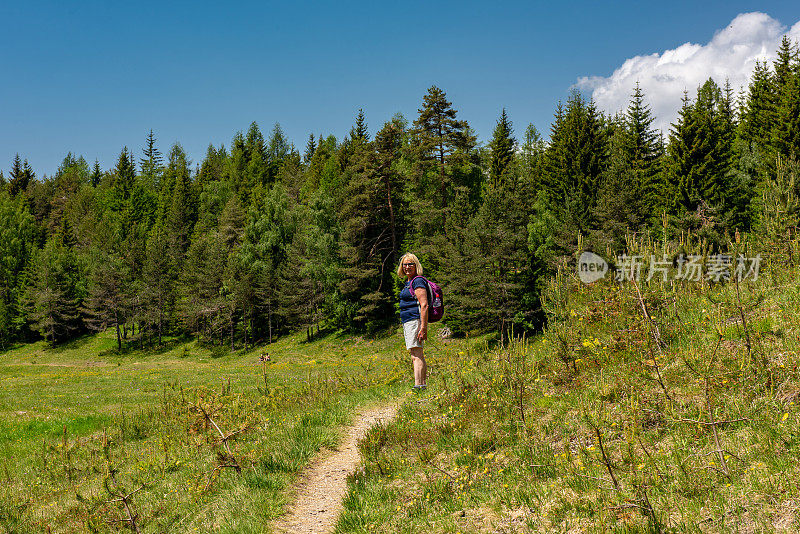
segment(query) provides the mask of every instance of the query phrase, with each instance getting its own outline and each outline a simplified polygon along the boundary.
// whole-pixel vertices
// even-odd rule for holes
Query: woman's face
[[[403,270],[406,276],[416,276],[416,266],[414,262],[407,259],[403,259],[402,264]]]

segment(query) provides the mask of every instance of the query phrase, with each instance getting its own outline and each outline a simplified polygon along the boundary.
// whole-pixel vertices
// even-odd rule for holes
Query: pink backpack
[[[420,277],[426,282],[428,289],[428,300],[429,304],[428,313],[428,322],[430,323],[439,321],[443,316],[444,310],[443,297],[443,293],[440,286],[434,282],[422,276],[416,276],[409,284],[409,289],[413,288],[413,281]]]

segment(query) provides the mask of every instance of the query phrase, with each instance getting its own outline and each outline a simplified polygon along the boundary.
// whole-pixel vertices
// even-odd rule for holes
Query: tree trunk
[[[119,351],[121,351],[121,342],[120,327],[119,322],[116,316],[116,311],[115,313],[115,317],[116,333],[118,348]]]
[[[271,345],[272,341],[272,312],[271,299],[272,298],[268,299],[268,318],[269,342]]]
[[[392,256],[395,257],[398,251],[397,245],[396,228],[395,216],[393,207],[391,191],[391,182],[390,177],[386,176],[387,195],[387,199],[390,215],[390,220],[392,239]]]
[[[231,351],[235,351],[234,340],[234,315],[231,311],[231,313],[229,317],[230,337],[231,347]]]

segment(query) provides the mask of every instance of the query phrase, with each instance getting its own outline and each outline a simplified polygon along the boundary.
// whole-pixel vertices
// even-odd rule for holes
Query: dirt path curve
[[[370,427],[380,422],[393,419],[400,405],[399,401],[388,405],[359,410],[352,426],[347,427],[344,440],[338,449],[313,461],[294,488],[295,502],[288,513],[280,518],[273,526],[274,533],[319,534],[332,532],[342,508],[342,502],[347,490],[347,476],[354,472],[360,460],[357,444]]]

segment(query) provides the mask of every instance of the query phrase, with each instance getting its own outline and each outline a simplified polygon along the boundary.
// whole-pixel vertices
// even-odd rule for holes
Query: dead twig
[[[664,382],[658,362],[659,357],[663,359],[664,355],[663,349],[666,345],[662,339],[658,325],[653,319],[650,314],[645,303],[638,285],[634,277],[632,282],[636,291],[638,300],[644,316],[651,326],[650,331],[654,342],[658,350],[658,357],[651,352],[653,365],[652,366],[656,372],[657,381],[661,387],[666,397],[670,402],[674,402]]]
[[[112,522],[122,522],[127,523],[130,529],[138,534],[140,534],[141,531],[137,522],[139,514],[133,510],[131,500],[132,496],[144,488],[144,485],[126,494],[111,489],[108,483],[108,479],[104,479],[104,484],[106,491],[115,498],[105,502],[109,503],[122,502],[127,517],[120,520],[112,520]],[[115,475],[115,470],[110,470],[109,475],[110,479],[114,482],[114,485],[118,487]]]
[[[610,460],[607,455],[603,443],[602,435],[598,427],[594,426],[594,430],[597,437],[600,450],[603,461],[607,469],[610,476],[615,489],[618,491],[620,490],[620,485],[615,476],[613,470]]]

